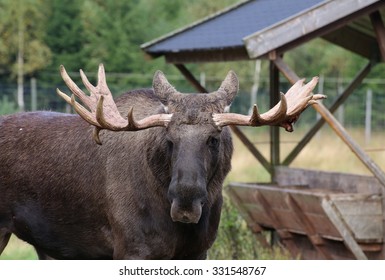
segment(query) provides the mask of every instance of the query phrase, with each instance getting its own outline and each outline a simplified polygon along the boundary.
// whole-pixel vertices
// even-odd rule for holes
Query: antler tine
[[[98,101],[98,103],[96,109],[96,119],[97,121],[103,128],[114,131],[127,130],[126,128],[128,125],[128,121],[124,119],[120,116],[119,112],[114,114],[115,116],[114,120],[115,124],[111,124],[105,117],[104,112],[104,97],[105,96],[101,95]]]
[[[95,126],[100,126],[96,120],[90,112],[80,104],[77,102],[76,102],[74,94],[70,95],[72,96],[70,97],[58,89],[56,89],[57,94],[64,99],[67,103],[71,105],[80,116],[85,120]]]
[[[71,105],[71,98],[67,95],[61,91],[57,88],[56,91],[58,95],[64,99],[67,103]]]
[[[293,94],[297,94],[298,96],[298,91],[302,89],[300,88],[303,88],[305,80],[306,79],[300,79],[294,83],[289,89],[286,94],[286,97],[289,97],[293,95]]]
[[[133,114],[133,107],[130,107],[127,116],[127,120],[122,121],[119,125],[112,124],[105,118],[104,113],[104,106],[103,104],[104,100],[104,96],[101,96],[98,103],[96,113],[96,118],[100,125],[104,128],[114,131],[135,131],[151,127],[160,126],[164,126],[168,124],[171,120],[172,114],[158,114],[149,116],[141,120],[136,121]]]
[[[88,96],[77,86],[69,76],[65,69],[65,68],[62,64],[60,67],[60,72],[63,79],[66,84],[72,93],[76,95],[85,105],[91,109],[90,104],[91,106],[91,103]]]
[[[288,107],[287,100],[284,94],[282,92],[281,94],[281,98],[279,103],[275,105],[272,109],[265,113],[264,113],[260,116],[261,120],[261,124],[271,124],[273,125],[282,121],[286,116],[287,111]]]
[[[314,100],[323,99],[327,97],[324,95],[319,94],[313,95],[311,93],[314,88],[318,82],[318,77],[313,77],[311,81],[310,82],[306,84],[301,86],[301,88],[300,88],[295,91],[291,89],[289,89],[288,93],[291,93],[290,94],[289,98],[293,100],[292,101],[288,109],[288,115],[291,116],[299,114],[309,106],[315,102]],[[301,83],[303,84],[302,80],[298,80],[292,87],[293,88],[295,87],[297,83]],[[297,90],[297,94],[296,95],[294,94]]]
[[[100,127],[100,125],[92,114],[85,108],[75,100],[75,96],[73,94],[71,97],[71,103],[70,103],[77,113],[86,121],[95,126]]]
[[[61,76],[73,94],[71,98],[58,89],[57,90],[58,95],[62,97],[66,102],[70,104],[83,119],[95,127],[93,134],[94,139],[98,144],[102,144],[99,137],[99,132],[103,129],[114,131],[134,131],[157,126],[161,126],[165,127],[171,120],[172,114],[158,114],[148,116],[138,121],[135,121],[132,108],[129,110],[127,118],[122,117],[119,110],[107,85],[105,72],[103,64],[100,64],[98,70],[98,81],[96,86],[92,85],[82,70],[80,70],[80,75],[83,83],[90,93],[90,96],[86,95],[71,79],[63,66],[60,67]],[[90,110],[88,110],[75,100],[75,96],[79,97],[83,104],[87,106]]]
[[[219,127],[230,125],[253,126],[271,125],[275,125],[282,121],[286,117],[287,107],[287,101],[285,95],[281,92],[281,100],[279,103],[266,113],[260,114],[256,103],[253,107],[253,112],[251,116],[248,116],[239,114],[229,113],[217,114],[213,114],[213,120],[215,124]]]
[[[58,95],[64,99],[67,103],[71,105],[80,116],[85,120],[96,126],[100,126],[99,125],[95,119],[89,111],[80,104],[77,102],[76,102],[74,94],[70,95],[72,96],[70,97],[61,91],[57,88],[56,91]]]
[[[218,127],[222,127],[228,125],[258,126],[265,125],[278,125],[285,128],[288,131],[293,131],[293,123],[298,119],[300,114],[310,105],[316,103],[316,100],[327,98],[325,97],[327,96],[319,94],[313,95],[311,93],[318,81],[318,77],[314,77],[310,82],[304,85],[304,80],[297,81],[288,91],[285,96],[282,92],[281,95],[281,101],[267,112],[263,114],[259,114],[257,106],[254,104],[252,116],[248,116],[239,114],[224,113],[220,114],[213,114],[213,120]]]
[[[96,93],[97,91],[96,87],[91,84],[82,69],[79,70],[82,81],[85,86],[90,93],[90,96],[87,98],[90,100],[90,104],[86,106],[90,107],[91,110],[94,111],[96,110],[95,105],[95,104],[97,101]]]
[[[99,65],[98,72],[98,87],[100,87],[102,95],[103,93],[107,93],[104,91],[110,92],[107,85],[105,71],[104,66],[101,62]]]
[[[133,130],[138,130],[139,128],[139,127],[136,121],[135,121],[133,113],[134,109],[135,108],[131,107],[130,108],[127,115],[128,123],[127,129],[128,128],[130,130],[135,131]]]
[[[251,125],[259,123],[262,121],[261,117],[259,113],[259,110],[256,103],[255,105],[254,103],[253,107],[252,114],[250,118],[250,121],[249,121]]]

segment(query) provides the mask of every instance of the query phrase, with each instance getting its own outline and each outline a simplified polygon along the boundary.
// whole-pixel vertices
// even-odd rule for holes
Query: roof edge
[[[294,15],[275,24],[243,38],[244,43],[250,58],[256,58],[264,55],[270,51],[278,48],[288,43],[293,40],[310,33],[359,10],[363,9],[372,5],[380,0],[365,0],[367,1],[357,0],[354,1],[350,0],[329,0],[320,3],[308,9]],[[332,12],[339,16],[333,18],[330,22],[316,21],[313,19],[318,15],[321,19],[323,14],[327,13],[329,14]],[[333,5],[338,5],[338,10],[329,8]],[[284,39],[288,33],[290,33],[290,40]],[[290,32],[286,31],[290,27]],[[268,45],[264,43],[268,41]]]

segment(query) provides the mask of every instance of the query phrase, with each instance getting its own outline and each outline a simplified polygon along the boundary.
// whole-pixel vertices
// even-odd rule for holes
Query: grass
[[[339,138],[329,128],[325,127],[317,134],[292,163],[291,167],[305,168],[359,174],[371,175],[370,172]],[[288,259],[288,254],[278,249],[271,251],[266,251],[259,246],[255,238],[247,228],[245,224],[239,217],[228,201],[224,206],[218,238],[209,257],[213,259],[249,258],[268,259]],[[262,166],[248,151],[238,139],[234,137],[234,153],[232,163],[232,170],[226,179],[225,185],[230,181],[247,182],[266,182],[270,180],[270,175]],[[385,149],[383,140],[385,136],[382,132],[373,133],[369,144],[365,144],[363,129],[356,129],[348,131],[359,145],[367,150],[370,156],[382,170],[385,170]],[[13,236],[8,246],[0,257],[0,259],[37,259],[36,254],[31,246]],[[269,134],[267,129],[253,129],[245,128],[245,132],[267,159],[269,158]],[[281,159],[284,159],[291,150],[307,131],[303,129],[299,129],[293,133],[281,132]],[[238,246],[239,252],[233,250]],[[260,248],[255,251],[255,247]]]
[[[12,236],[7,246],[0,257],[0,260],[35,260],[37,259],[37,255],[34,250],[32,246],[14,236]]]
[[[292,167],[312,169],[368,175],[373,175],[365,166],[352,152],[340,138],[329,129],[331,128],[325,127],[318,133],[300,153],[290,166]],[[225,181],[252,182],[266,182],[270,180],[270,176],[262,166],[240,142],[238,139],[234,139],[234,144],[235,148],[232,163],[232,170]],[[385,146],[383,140],[385,136],[384,132],[376,132],[372,134],[370,143],[365,144],[364,131],[360,129],[347,130],[353,138],[367,153],[376,164],[383,170],[385,170]],[[283,161],[307,131],[306,129],[301,129],[292,133],[281,132],[281,137],[280,156]],[[244,130],[252,142],[256,144],[261,153],[269,160],[269,135],[267,131],[260,133],[249,129]]]

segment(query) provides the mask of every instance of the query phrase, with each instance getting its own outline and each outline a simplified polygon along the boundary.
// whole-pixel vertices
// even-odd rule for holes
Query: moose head
[[[170,214],[173,221],[185,223],[198,223],[205,205],[209,207],[218,190],[209,189],[210,181],[215,179],[215,175],[225,153],[232,153],[232,148],[225,150],[226,145],[223,128],[230,125],[253,126],[271,125],[284,127],[288,131],[293,131],[293,125],[303,110],[325,96],[318,94],[314,95],[311,93],[318,81],[317,76],[305,85],[303,79],[294,84],[286,94],[282,93],[280,102],[268,112],[260,114],[255,104],[251,116],[227,112],[237,94],[239,86],[238,78],[233,71],[229,72],[217,91],[206,94],[184,94],[177,91],[167,80],[164,74],[160,71],[156,72],[153,79],[153,93],[163,107],[162,113],[150,115],[139,120],[135,119],[135,108],[131,107],[128,111],[126,118],[121,115],[107,85],[104,68],[102,63],[99,67],[97,87],[91,84],[82,70],[80,70],[81,78],[90,95],[86,95],[71,79],[62,65],[60,69],[62,77],[73,94],[69,97],[58,89],[57,93],[67,102],[72,105],[75,110],[85,121],[94,126],[94,132],[93,136],[97,144],[102,144],[99,134],[100,130],[121,131],[137,131],[157,127],[163,127],[165,131],[165,140],[170,168],[170,179],[167,194],[170,205]],[[75,100],[75,95],[85,105],[87,109]]]

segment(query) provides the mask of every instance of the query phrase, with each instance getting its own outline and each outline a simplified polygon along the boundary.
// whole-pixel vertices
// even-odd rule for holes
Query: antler
[[[103,64],[100,63],[98,71],[98,82],[96,87],[91,84],[82,70],[80,70],[80,75],[83,83],[90,93],[88,97],[70,78],[63,65],[60,66],[60,72],[64,81],[73,94],[72,94],[71,98],[57,88],[58,95],[62,97],[66,102],[70,104],[83,119],[95,127],[93,136],[95,141],[101,145],[99,134],[100,130],[105,129],[113,131],[135,131],[157,126],[167,126],[171,119],[172,114],[158,114],[150,116],[138,121],[135,120],[133,114],[133,108],[131,107],[128,112],[127,119],[122,117],[114,101],[106,82],[105,72]],[[79,98],[83,104],[89,108],[89,111],[75,100],[75,96]]]
[[[289,132],[293,131],[293,124],[299,117],[302,112],[310,105],[316,103],[316,100],[327,98],[326,96],[321,94],[310,94],[318,82],[318,77],[314,77],[310,82],[304,85],[304,79],[298,81],[290,88],[286,94],[281,93],[281,98],[280,102],[267,112],[259,115],[257,105],[253,105],[253,112],[251,116],[232,113],[213,114],[213,119],[217,126],[221,127],[229,125],[254,126],[260,126],[267,125],[284,127]]]

